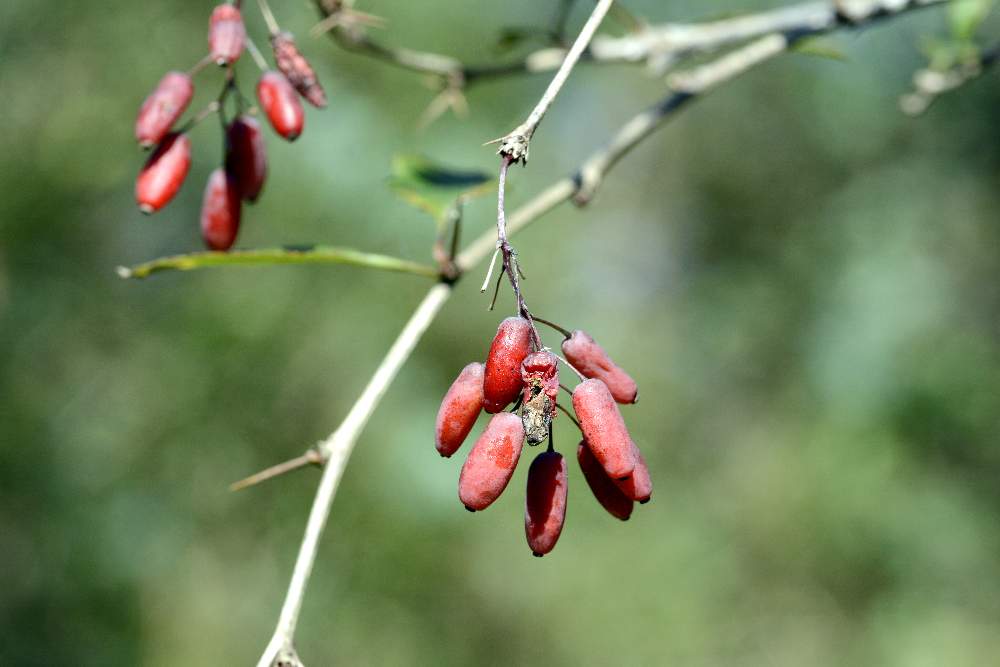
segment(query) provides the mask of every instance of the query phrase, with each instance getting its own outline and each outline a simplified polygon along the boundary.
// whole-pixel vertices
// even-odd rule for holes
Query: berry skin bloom
[[[272,47],[277,67],[287,78],[292,85],[309,103],[318,108],[325,108],[327,104],[327,98],[325,92],[308,60],[300,53],[291,34],[284,32],[272,36]]]
[[[613,516],[623,521],[627,521],[630,517],[633,510],[634,502],[605,471],[591,451],[585,440],[578,445],[577,456],[578,462],[585,479],[594,496],[604,509]]]
[[[504,319],[500,324],[487,356],[484,381],[484,409],[490,413],[496,413],[502,410],[515,399],[522,390],[521,365],[525,358],[531,352],[531,326],[527,320],[517,317]]]
[[[540,557],[550,552],[554,547],[561,533],[565,521],[567,498],[567,466],[564,457],[556,451],[551,450],[540,453],[531,464],[528,475],[525,516],[525,531],[528,544],[534,555]]]
[[[238,60],[243,50],[246,34],[240,10],[230,4],[223,4],[215,7],[210,17],[208,38],[209,50],[212,60],[221,66],[230,65]]]
[[[138,113],[135,126],[135,138],[143,148],[149,148],[161,142],[189,105],[193,97],[194,87],[190,76],[182,72],[171,71],[164,75],[153,92],[145,99]]]
[[[588,379],[578,384],[573,393],[573,406],[582,428],[586,440],[595,456],[609,476],[617,481],[627,479],[632,473],[636,465],[632,442],[618,408],[608,388],[600,379]]]
[[[156,150],[151,154],[138,176],[135,191],[137,203],[141,211],[146,214],[151,214],[161,209],[177,194],[187,175],[191,164],[191,143],[186,134],[171,134],[166,136]]]
[[[467,365],[450,387],[441,404],[436,421],[435,443],[438,452],[444,457],[449,457],[459,449],[473,427],[483,407],[483,386],[484,368],[483,364],[476,362]]]
[[[562,350],[565,357],[584,377],[598,379],[606,384],[616,402],[624,404],[636,403],[638,391],[637,385],[630,375],[613,362],[604,350],[585,332],[576,329],[562,344]]]
[[[208,248],[218,251],[225,251],[232,247],[239,229],[241,213],[241,201],[235,179],[222,168],[216,168],[209,177],[204,195],[201,214],[201,229],[203,240]]]
[[[459,481],[459,498],[469,511],[480,511],[485,509],[499,497],[506,487],[517,465],[523,444],[524,430],[520,418],[514,414],[504,412],[493,416],[486,428],[473,447],[461,470]]]

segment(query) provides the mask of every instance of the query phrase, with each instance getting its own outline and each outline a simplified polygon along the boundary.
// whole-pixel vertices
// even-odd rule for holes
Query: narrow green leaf
[[[832,41],[820,38],[808,38],[796,41],[791,48],[792,51],[801,54],[825,58],[843,62],[848,60],[846,54],[837,47]]]
[[[459,198],[471,198],[492,191],[494,184],[494,178],[481,172],[448,168],[420,156],[400,155],[393,158],[392,173],[389,183],[395,193],[410,204],[428,213],[439,221]]]

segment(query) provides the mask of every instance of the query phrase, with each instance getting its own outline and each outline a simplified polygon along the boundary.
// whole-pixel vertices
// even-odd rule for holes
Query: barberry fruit
[[[242,199],[253,202],[258,198],[266,178],[267,168],[266,146],[259,122],[251,116],[243,115],[233,120],[227,131],[226,171],[235,179],[238,192]]]
[[[564,457],[556,451],[550,450],[541,453],[535,458],[529,469],[527,484],[525,519],[525,531],[528,544],[534,555],[540,557],[550,552],[554,547],[561,533],[565,520],[567,497],[567,467]]]
[[[233,64],[240,56],[243,50],[246,34],[240,10],[232,4],[221,4],[214,9],[210,17],[208,39],[210,56],[219,66]]]
[[[188,173],[191,162],[191,140],[184,134],[168,134],[148,159],[137,177],[135,192],[137,203],[143,213],[150,214],[161,209],[176,195]]]
[[[535,445],[545,440],[548,436],[555,409],[559,389],[558,368],[558,358],[549,351],[540,351],[528,355],[521,364],[522,396],[522,421],[524,425],[528,444]]]
[[[615,480],[615,484],[625,495],[641,504],[649,502],[652,491],[652,483],[648,468],[639,448],[633,441],[632,446],[633,455],[635,460],[635,467],[630,477],[624,480]]]
[[[521,317],[511,317],[502,321],[490,348],[485,366],[484,389],[484,409],[490,413],[496,413],[502,410],[516,398],[522,389],[521,364],[531,350],[531,324]]]
[[[289,141],[293,141],[302,133],[304,125],[304,111],[297,93],[288,80],[283,74],[273,71],[268,71],[262,75],[257,85],[257,96],[261,107],[275,132]]]
[[[462,444],[473,427],[483,407],[483,387],[484,365],[477,362],[468,364],[461,372],[449,389],[442,402],[437,416],[435,437],[437,451],[444,457],[450,457]]]
[[[577,458],[585,479],[593,494],[600,504],[613,516],[623,521],[628,520],[633,510],[634,502],[607,474],[587,445],[586,440],[582,440],[578,447]]]
[[[523,446],[524,430],[520,418],[515,414],[504,412],[493,416],[486,428],[473,447],[461,470],[459,482],[459,498],[469,511],[477,511],[485,509],[497,499],[506,487],[515,469]]]
[[[206,246],[213,250],[224,251],[232,247],[238,233],[241,213],[241,204],[239,192],[234,178],[222,168],[218,168],[213,171],[208,180],[204,195],[201,213],[201,233]]]
[[[631,440],[617,405],[608,388],[600,379],[588,379],[577,385],[573,392],[573,405],[585,438],[595,456],[609,476],[616,480],[624,480],[632,474],[636,464]]]
[[[613,362],[602,348],[585,332],[576,329],[562,344],[562,351],[567,360],[585,377],[599,379],[606,384],[616,402],[626,404],[635,402],[637,398],[637,385],[630,375]]]
[[[311,65],[299,51],[291,34],[286,32],[282,32],[272,36],[271,40],[273,52],[278,69],[284,74],[293,86],[309,103],[318,108],[324,108],[328,105],[326,95]]]
[[[193,98],[194,86],[190,76],[182,72],[172,71],[164,75],[154,90],[144,101],[139,111],[135,125],[135,136],[142,148],[149,148],[161,142],[185,110]]]

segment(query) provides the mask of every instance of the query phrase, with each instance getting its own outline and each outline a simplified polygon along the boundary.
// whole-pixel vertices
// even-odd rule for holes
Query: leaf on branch
[[[453,208],[456,202],[461,199],[468,199],[492,192],[494,188],[494,177],[479,171],[458,170],[446,167],[420,156],[408,155],[398,155],[392,161],[392,173],[389,183],[394,192],[405,201],[429,214],[439,221]]]
[[[832,41],[820,38],[808,38],[796,41],[790,49],[792,52],[844,62],[848,60],[846,54],[837,47]]]
[[[523,27],[516,27],[512,26],[501,29],[494,49],[499,53],[507,53],[528,42],[533,40],[547,42],[552,40],[551,34],[547,31],[539,28]]]

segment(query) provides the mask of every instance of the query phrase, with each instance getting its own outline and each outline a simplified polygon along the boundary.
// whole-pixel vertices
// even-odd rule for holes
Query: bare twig
[[[1000,42],[981,51],[974,60],[959,63],[947,69],[924,68],[915,72],[913,79],[914,89],[900,98],[900,108],[906,114],[916,116],[926,111],[939,96],[956,89],[979,77],[988,69],[994,66],[1000,58]]]

